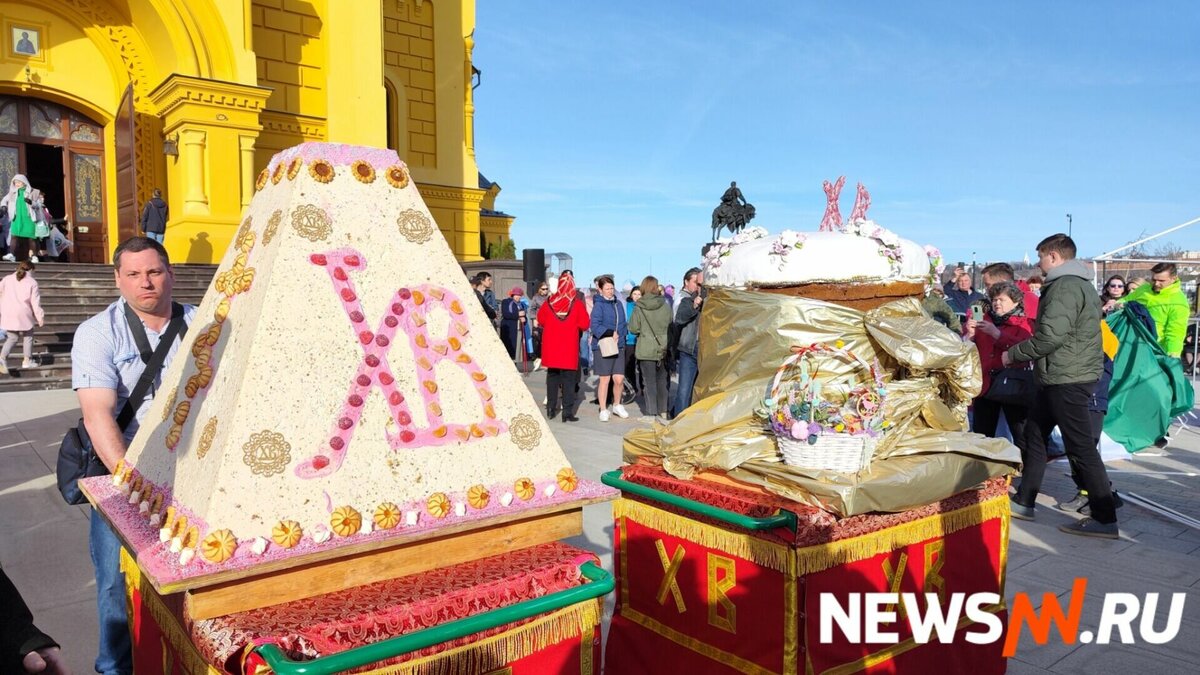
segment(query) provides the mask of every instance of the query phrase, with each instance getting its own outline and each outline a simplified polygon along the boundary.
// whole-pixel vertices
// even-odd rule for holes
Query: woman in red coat
[[[1024,447],[1023,431],[1028,409],[1023,405],[1001,404],[983,397],[990,387],[992,374],[1002,368],[1001,355],[1008,349],[1016,344],[1032,337],[1035,321],[1024,314],[1024,292],[1012,282],[1002,282],[989,287],[988,292],[991,307],[983,321],[977,321],[972,317],[968,319],[965,329],[967,338],[974,341],[979,352],[982,372],[982,394],[974,399],[973,431],[989,437],[995,437],[1001,410],[1003,411],[1017,447]]]
[[[552,419],[558,413],[559,393],[560,386],[562,391],[562,422],[574,422],[579,420],[574,414],[576,389],[578,382],[581,332],[589,330],[590,320],[582,299],[577,293],[571,270],[565,270],[560,274],[556,291],[537,311],[537,322],[542,331],[542,350],[541,365],[547,369],[547,418]]]

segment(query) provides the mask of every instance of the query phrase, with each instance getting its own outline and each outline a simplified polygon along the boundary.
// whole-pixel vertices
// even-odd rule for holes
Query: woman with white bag
[[[593,355],[594,371],[600,377],[597,389],[600,409],[599,418],[603,423],[609,420],[608,399],[610,379],[613,385],[614,399],[611,413],[626,419],[629,415],[620,401],[619,394],[623,389],[626,356],[624,346],[627,335],[627,324],[624,305],[616,296],[614,281],[610,275],[598,277],[600,295],[595,298],[590,323],[590,332],[594,340]]]

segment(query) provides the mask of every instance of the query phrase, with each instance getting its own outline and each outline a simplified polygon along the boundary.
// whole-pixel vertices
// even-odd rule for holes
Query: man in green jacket
[[[1066,452],[1076,473],[1089,497],[1091,516],[1058,529],[1073,534],[1113,539],[1119,538],[1115,506],[1106,470],[1093,438],[1088,403],[1103,371],[1103,355],[1101,339],[1101,306],[1088,269],[1075,259],[1077,246],[1066,234],[1054,234],[1038,244],[1039,267],[1046,275],[1042,289],[1034,337],[1012,347],[1001,356],[1004,365],[1034,361],[1039,391],[1026,423],[1022,478],[1011,505],[1012,517],[1032,521],[1035,516],[1034,504],[1044,476],[1046,463],[1046,441],[1053,427],[1060,427]]]
[[[1190,307],[1177,276],[1177,269],[1175,263],[1158,263],[1151,270],[1153,276],[1150,284],[1143,284],[1120,301],[1125,302],[1135,301],[1144,305],[1155,322],[1159,344],[1167,355],[1177,358],[1181,358],[1190,312]],[[1112,309],[1107,304],[1105,309]]]

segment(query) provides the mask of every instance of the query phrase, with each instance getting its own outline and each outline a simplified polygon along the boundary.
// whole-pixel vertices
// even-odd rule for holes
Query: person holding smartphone
[[[958,275],[954,282],[954,287],[947,292],[946,301],[964,323],[970,318],[972,305],[984,300],[984,296],[972,288],[972,277],[964,271]]]
[[[1012,282],[1001,282],[989,287],[990,309],[985,312],[982,307],[973,306],[965,327],[965,337],[975,342],[980,358],[982,374],[981,394],[973,400],[973,432],[995,438],[1000,414],[1004,413],[1015,444],[1020,448],[1024,447],[1024,424],[1029,410],[1026,406],[1000,403],[985,398],[993,374],[1003,368],[1002,355],[1006,350],[1033,336],[1034,321],[1024,313],[1024,292]]]

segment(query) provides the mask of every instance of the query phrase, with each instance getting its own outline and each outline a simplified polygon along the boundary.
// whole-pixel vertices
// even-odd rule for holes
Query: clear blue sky
[[[940,247],[948,261],[1020,259],[1045,235],[1066,230],[1069,212],[1082,255],[1094,255],[1200,215],[1200,2],[784,2],[479,0],[474,61],[484,74],[476,96],[476,148],[481,171],[504,188],[496,207],[517,216],[512,234],[518,246],[572,253],[578,277],[589,278],[602,271],[637,280],[649,272],[676,282],[710,236],[710,213],[732,179],[759,213],[754,223],[770,230],[816,230],[825,207],[822,180],[847,175],[841,213],[848,216],[859,180],[872,192],[871,218],[911,240]],[[1199,225],[1165,238],[1188,249],[1200,249]]]

